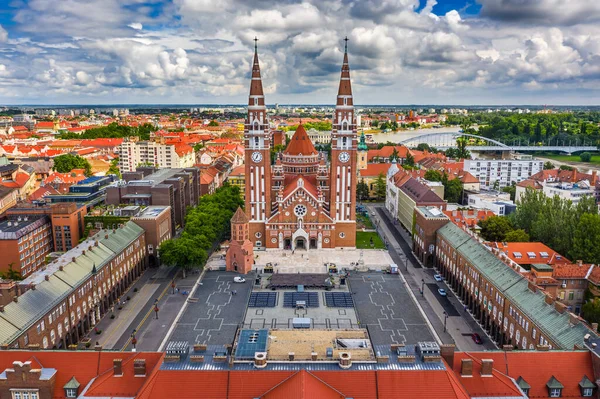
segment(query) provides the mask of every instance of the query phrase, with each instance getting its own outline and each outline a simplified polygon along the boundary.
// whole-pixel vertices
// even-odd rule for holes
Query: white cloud
[[[8,33],[0,24],[0,42],[6,42],[8,39]]]
[[[135,30],[141,30],[143,29],[143,25],[141,23],[135,22],[128,25],[129,27]]]

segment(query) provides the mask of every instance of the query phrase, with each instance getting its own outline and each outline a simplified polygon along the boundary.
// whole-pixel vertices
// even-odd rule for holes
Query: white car
[[[238,276],[237,276],[235,277],[234,277],[233,281],[236,283],[245,283],[246,279]]]
[[[438,274],[436,274],[433,276],[436,281],[438,282],[442,282],[443,280],[442,276]]]

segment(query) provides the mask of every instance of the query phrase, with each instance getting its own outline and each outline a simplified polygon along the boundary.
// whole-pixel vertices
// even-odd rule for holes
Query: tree
[[[414,158],[410,152],[411,151],[407,151],[406,159],[405,160],[403,164],[404,165],[412,167],[415,165],[415,161]]]
[[[442,184],[444,185],[444,199],[451,203],[457,203],[461,202],[461,199],[463,191],[463,184],[460,179],[456,178],[452,180],[448,180],[448,176],[444,173],[442,180]]]
[[[380,173],[375,183],[375,189],[377,199],[381,199],[385,198],[386,194],[386,184],[385,175],[382,173]]]
[[[204,148],[205,146],[203,142],[197,142],[193,147],[194,152],[197,152]]]
[[[516,195],[516,183],[513,181],[510,186],[504,187],[503,186],[502,191],[510,194],[510,197],[511,201],[515,201]]]
[[[74,169],[84,169],[85,176],[91,176],[91,166],[88,160],[78,155],[68,154],[64,154],[58,156],[54,158],[54,163],[53,170],[54,170],[60,173],[66,173],[70,172]]]
[[[18,281],[23,279],[21,273],[16,270],[14,270],[14,262],[12,262],[8,264],[8,271],[5,272],[7,273],[0,273],[0,278],[3,278],[9,280],[14,280]]]
[[[600,323],[600,298],[594,298],[589,300],[582,307],[582,312],[585,319],[590,323]]]
[[[274,164],[278,153],[282,152],[285,150],[285,146],[281,144],[279,144],[272,147],[271,147],[270,151],[271,163]]]
[[[358,199],[361,201],[365,200],[365,199],[369,198],[370,194],[368,185],[366,183],[363,178],[362,178],[357,185],[357,191],[356,191]]]
[[[431,149],[431,147],[426,143],[419,143],[416,148],[417,150],[421,151],[425,151],[432,152]]]
[[[580,160],[583,162],[590,162],[592,157],[591,153],[587,152],[584,152],[580,154]]]
[[[119,160],[119,158],[115,158],[110,162],[110,166],[107,172],[107,174],[112,174],[116,175],[120,180],[122,177],[118,164]]]
[[[499,242],[503,241],[507,234],[513,230],[513,227],[509,219],[505,217],[493,216],[485,220],[481,220],[478,224],[481,228],[481,235],[484,239],[488,241]]]
[[[208,126],[213,127],[219,126],[219,123],[217,121],[213,120],[211,120],[208,125]]]
[[[442,173],[438,171],[433,169],[430,169],[425,172],[424,177],[427,180],[433,182],[441,182],[443,177]]]
[[[566,165],[562,165],[558,168],[561,170],[573,171],[574,169],[573,167]]]
[[[389,160],[390,162],[395,159],[398,160],[399,158],[399,152],[397,150],[396,146],[394,146],[393,151],[389,158]]]
[[[503,241],[510,242],[527,242],[531,241],[529,236],[524,230],[520,229],[516,229],[516,230],[509,231],[505,236],[503,240]]]
[[[460,137],[456,139],[457,145],[457,149],[456,158],[462,159],[466,159],[471,158],[471,156],[470,151],[466,149],[467,143],[467,139],[464,137]]]
[[[569,255],[573,260],[583,260],[587,263],[592,263],[596,264],[600,263],[600,247],[598,244],[600,241],[600,216],[596,214],[585,213],[581,215],[574,231],[573,241]]]
[[[546,161],[543,166],[543,169],[546,170],[550,170],[555,169],[555,165],[551,162],[550,161]]]

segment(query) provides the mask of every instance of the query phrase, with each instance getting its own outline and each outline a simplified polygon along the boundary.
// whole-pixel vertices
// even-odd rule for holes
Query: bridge
[[[399,143],[408,147],[415,147],[421,143],[425,143],[440,150],[444,150],[457,147],[456,138],[463,137],[468,140],[467,149],[470,151],[511,151],[520,152],[543,151],[551,151],[562,152],[570,154],[575,152],[592,151],[597,151],[597,147],[592,140],[578,139],[561,139],[553,138],[541,145],[536,145],[528,141],[516,139],[509,142],[504,142],[476,135],[459,132],[442,132],[438,133],[431,133],[413,137],[402,141]]]

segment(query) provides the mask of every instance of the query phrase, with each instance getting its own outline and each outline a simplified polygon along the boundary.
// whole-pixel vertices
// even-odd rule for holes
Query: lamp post
[[[447,330],[447,321],[448,315],[446,311],[443,312],[444,316],[444,332],[448,331]]]
[[[424,296],[424,279],[421,279],[421,295]]]
[[[159,310],[158,303],[158,299],[155,299],[154,306],[155,318],[158,319],[158,314]]]
[[[135,328],[132,332],[131,337],[131,341],[133,348],[134,353],[136,350],[137,339],[136,339],[135,335],[137,331]]]

